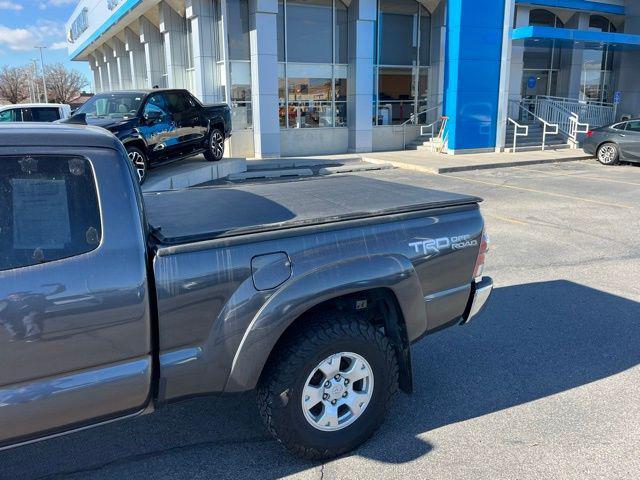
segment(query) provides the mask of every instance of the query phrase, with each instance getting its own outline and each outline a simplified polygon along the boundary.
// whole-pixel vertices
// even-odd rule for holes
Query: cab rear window
[[[0,271],[44,263],[90,252],[99,246],[102,234],[99,204],[91,164],[86,158],[74,156],[33,155],[0,157]]]

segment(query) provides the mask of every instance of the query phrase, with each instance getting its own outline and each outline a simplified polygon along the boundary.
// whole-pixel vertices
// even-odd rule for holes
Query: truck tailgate
[[[311,179],[228,186],[202,187],[182,190],[145,193],[144,198],[147,218],[157,240],[164,245],[169,245],[304,226],[445,207],[478,203],[480,198],[413,186],[360,175],[336,175]]]

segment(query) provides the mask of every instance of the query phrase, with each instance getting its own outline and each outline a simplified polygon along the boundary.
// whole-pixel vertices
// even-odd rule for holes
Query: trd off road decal
[[[478,246],[478,240],[471,237],[471,235],[459,235],[461,236],[444,237],[433,239],[421,239],[417,241],[409,243],[409,247],[413,248],[417,254],[431,255],[432,254],[439,254],[443,251],[448,249],[455,250],[459,250]]]

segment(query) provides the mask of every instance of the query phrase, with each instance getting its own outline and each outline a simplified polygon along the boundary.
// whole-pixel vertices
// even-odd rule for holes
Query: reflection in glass
[[[287,46],[287,62],[333,63],[332,18],[332,0],[287,0],[286,10]]]
[[[250,60],[249,32],[249,19],[248,0],[227,0],[227,21],[228,43],[229,59],[234,60]]]

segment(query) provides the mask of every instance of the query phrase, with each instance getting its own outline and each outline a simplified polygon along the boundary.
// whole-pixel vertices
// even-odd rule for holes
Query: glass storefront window
[[[373,121],[374,125],[390,125],[404,123],[414,115],[428,109],[428,77],[430,58],[431,18],[428,10],[415,0],[379,0],[376,49],[376,73]],[[415,123],[426,120],[422,117],[413,117]]]
[[[333,59],[332,23],[333,16],[332,11],[333,0],[287,0],[286,5],[287,52],[286,57],[288,62],[323,63],[332,63]]]
[[[410,118],[414,111],[414,70],[411,68],[384,68],[380,67],[378,74],[379,81],[378,88],[378,124],[383,125],[401,124]]]
[[[335,127],[347,127],[347,78],[334,79],[335,103]]]
[[[235,129],[248,129],[252,124],[251,99],[251,74],[249,62],[231,62],[231,87],[232,117],[232,123]]]
[[[227,0],[227,25],[229,60],[250,60],[249,29],[249,19],[248,0]]]
[[[581,100],[597,102],[604,102],[608,103],[612,101],[612,78],[614,51],[610,46],[605,45],[595,47],[585,48],[583,55],[583,66],[580,96]],[[598,15],[590,16],[589,29],[593,31],[608,32],[617,32],[616,26],[605,17]]]
[[[561,65],[561,54],[562,50],[555,40],[530,39],[525,41],[523,59],[524,63],[523,75],[521,83],[521,97],[531,99],[536,96],[555,96],[557,91],[557,83],[558,75]],[[564,24],[554,13],[544,9],[534,9],[530,11],[529,20],[530,25],[558,28],[564,28]]]
[[[325,127],[329,127],[333,126],[333,118],[334,114],[331,100],[332,92],[331,79],[307,78],[290,78],[288,81],[288,109],[289,127],[294,128]]]
[[[279,72],[279,123],[282,128],[347,127],[347,94],[348,30],[348,12],[346,4],[341,0],[279,0],[277,24]]]

